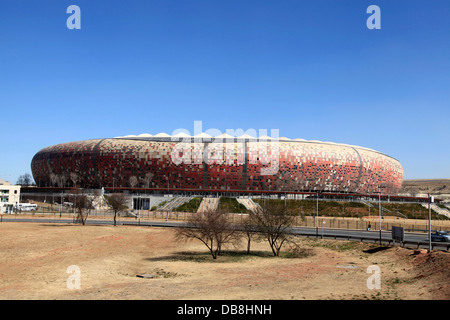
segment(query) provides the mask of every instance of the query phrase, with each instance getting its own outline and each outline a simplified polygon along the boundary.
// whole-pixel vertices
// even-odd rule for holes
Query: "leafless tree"
[[[191,215],[188,221],[188,225],[185,227],[177,228],[176,233],[176,238],[180,240],[194,239],[199,240],[208,248],[213,258],[217,260],[217,256],[220,255],[223,245],[230,243],[233,243],[238,239],[239,233],[228,218],[227,215],[217,211],[207,211],[200,213]]]
[[[33,179],[31,175],[32,174],[26,173],[24,174],[19,176],[16,183],[18,185],[25,186],[29,186],[34,184]]]
[[[129,179],[129,185],[133,188],[137,186],[139,182],[136,176],[131,176]]]
[[[83,225],[87,224],[86,223],[87,218],[91,210],[94,209],[93,204],[93,197],[91,197],[88,193],[83,190],[74,190],[69,198],[69,201],[72,202],[74,207],[77,214],[76,221],[82,224]]]
[[[116,226],[117,215],[121,212],[122,212],[128,209],[127,202],[127,198],[124,194],[120,193],[115,193],[117,194],[112,194],[108,196],[105,195],[105,198],[110,207],[114,214],[114,226]]]
[[[278,201],[268,201],[263,203],[259,209],[250,213],[249,213],[251,221],[255,227],[255,229],[261,236],[267,240],[272,250],[274,256],[279,256],[283,244],[290,238],[289,228],[292,227],[295,221],[295,215],[286,206],[284,202]]]
[[[250,250],[251,244],[252,239],[258,236],[258,233],[254,232],[257,230],[252,222],[251,216],[246,216],[248,217],[245,217],[241,220],[240,225],[242,232],[245,236],[245,238],[247,241],[247,254],[250,254]]]

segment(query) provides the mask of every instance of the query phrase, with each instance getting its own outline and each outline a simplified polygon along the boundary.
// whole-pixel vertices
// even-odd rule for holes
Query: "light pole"
[[[433,197],[428,194],[428,209],[429,213],[428,218],[428,229],[429,247],[428,252],[430,253],[432,248],[431,241],[431,202],[435,202],[434,201]]]
[[[381,219],[381,190],[380,188],[379,195],[379,225],[380,223],[379,228],[379,233],[380,247],[381,245],[382,238]]]
[[[369,219],[368,230],[369,232],[371,227],[370,220],[371,222],[370,217],[371,210],[370,197],[370,193],[369,196]]]
[[[323,239],[324,225],[326,223],[323,219],[325,218],[322,218],[322,231],[321,238]]]
[[[316,228],[316,237],[318,237],[318,210],[319,212],[318,205],[318,193],[316,193],[316,220],[315,218],[316,222],[315,220]]]
[[[60,219],[62,215],[62,210],[63,198],[63,194],[61,191],[61,195],[60,208]]]

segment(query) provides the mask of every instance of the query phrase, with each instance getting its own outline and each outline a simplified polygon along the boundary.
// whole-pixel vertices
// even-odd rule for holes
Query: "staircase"
[[[440,215],[444,215],[445,216],[448,218],[450,218],[450,210],[443,208],[439,207],[437,204],[433,203],[431,205],[431,209],[435,212]],[[428,209],[428,204],[422,204],[423,207],[427,209]]]
[[[245,206],[247,210],[249,210],[253,212],[255,212],[261,209],[260,205],[256,203],[250,198],[237,198],[236,200],[241,204]]]
[[[361,202],[372,208],[374,208],[374,205],[373,205],[368,201],[361,199],[362,200],[358,200]]]
[[[192,197],[177,197],[163,205],[162,207],[157,210],[166,211],[173,211],[178,207],[187,202],[191,200]]]
[[[408,217],[397,210],[396,212],[395,212],[381,206],[381,211],[383,212],[387,212],[393,214],[391,215],[401,216],[402,218],[406,218]],[[378,208],[379,205],[376,206],[374,205],[368,201],[362,200],[358,200],[361,202],[372,208]]]
[[[199,207],[197,211],[198,213],[203,212],[212,211],[216,211],[219,205],[219,199],[221,198],[210,198],[204,197],[201,202]]]

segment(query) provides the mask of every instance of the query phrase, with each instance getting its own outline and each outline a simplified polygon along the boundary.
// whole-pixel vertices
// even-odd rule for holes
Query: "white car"
[[[434,241],[446,242],[450,242],[450,235],[445,231],[437,231],[431,234],[431,240]]]

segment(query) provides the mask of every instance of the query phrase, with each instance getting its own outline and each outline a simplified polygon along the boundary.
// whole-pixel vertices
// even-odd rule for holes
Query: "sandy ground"
[[[174,231],[168,228],[93,226],[13,222],[1,222],[0,230],[0,299],[79,300],[85,299],[98,300],[145,300],[149,299],[166,300],[222,300],[273,299],[282,300],[323,299],[342,300],[361,299],[384,299],[425,300],[450,298],[449,275],[450,252],[439,252],[414,254],[413,250],[397,247],[379,249],[376,245],[354,242],[300,238],[295,239],[308,252],[306,256],[293,258],[270,256],[270,248],[266,242],[252,243],[252,255],[240,253],[246,246],[238,249],[228,248],[235,254],[226,254],[215,261],[207,254],[206,247],[198,241],[176,242],[173,237]],[[367,273],[368,266],[379,266],[381,281],[381,289],[369,289],[366,282],[373,273]],[[80,289],[69,289],[75,282],[69,281],[75,274],[66,272],[72,264],[80,269]],[[154,278],[141,278],[136,275],[151,274]]]

